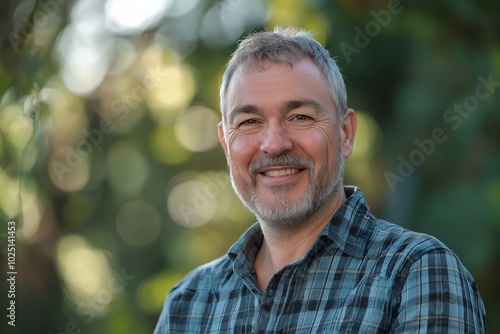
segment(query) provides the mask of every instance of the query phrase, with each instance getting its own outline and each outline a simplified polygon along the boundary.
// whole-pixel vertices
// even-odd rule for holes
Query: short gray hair
[[[263,61],[268,60],[274,63],[282,62],[287,63],[293,66],[306,57],[310,57],[322,72],[325,76],[330,86],[331,95],[337,110],[339,121],[347,108],[347,95],[344,81],[340,70],[335,61],[330,55],[328,51],[306,31],[289,28],[284,29],[280,27],[276,27],[273,32],[269,31],[259,32],[251,34],[241,41],[238,47],[232,55],[225,70],[220,88],[220,105],[223,118],[225,120],[225,113],[227,96],[226,95],[230,80],[238,67],[245,65],[256,67],[262,66]]]

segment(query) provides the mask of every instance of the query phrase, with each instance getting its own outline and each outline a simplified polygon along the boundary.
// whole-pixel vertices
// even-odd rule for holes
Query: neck
[[[263,291],[274,274],[286,266],[294,262],[305,255],[318,236],[330,221],[333,216],[346,200],[344,191],[339,191],[338,195],[305,223],[295,229],[291,228],[280,228],[272,227],[261,221],[261,226],[264,237],[264,241],[258,252],[254,263],[254,267],[256,272],[258,285]]]

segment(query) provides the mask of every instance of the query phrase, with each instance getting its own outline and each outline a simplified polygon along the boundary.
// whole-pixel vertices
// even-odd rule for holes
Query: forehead
[[[323,73],[312,59],[308,57],[306,57],[299,60],[292,62],[279,61],[275,62],[265,59],[260,62],[255,62],[245,63],[236,68],[235,72],[228,85],[228,88],[236,83],[241,84],[242,81],[245,82],[255,78],[264,77],[267,75],[279,74],[283,75],[308,76],[312,75],[325,80],[326,82],[326,78]]]
[[[294,99],[307,98],[326,99],[331,100],[328,81],[323,73],[317,66],[311,58],[305,58],[292,65],[284,62],[278,62],[264,61],[258,66],[250,64],[240,66],[235,72],[228,85],[227,92],[227,101],[226,110],[229,111],[236,106],[243,104],[251,104],[281,102],[285,99]]]

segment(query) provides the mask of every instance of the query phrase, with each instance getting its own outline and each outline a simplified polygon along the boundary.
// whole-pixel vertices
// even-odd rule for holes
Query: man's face
[[[264,69],[241,67],[233,76],[228,87],[226,113],[223,118],[224,126],[219,125],[219,137],[227,158],[232,182],[237,194],[247,207],[256,215],[259,220],[273,226],[289,227],[298,226],[306,221],[319,209],[333,202],[342,186],[343,166],[343,159],[350,154],[351,146],[347,147],[349,152],[343,152],[345,134],[342,127],[338,122],[337,112],[329,90],[328,82],[322,73],[310,59],[306,58],[292,67],[285,63],[264,63]]]

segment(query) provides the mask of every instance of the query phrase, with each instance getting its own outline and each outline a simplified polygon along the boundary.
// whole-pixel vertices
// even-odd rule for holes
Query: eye
[[[249,120],[245,120],[239,123],[240,126],[251,125],[258,123],[256,119],[247,119]]]
[[[293,118],[294,120],[301,121],[311,120],[312,118],[310,116],[299,114],[301,115],[295,115]]]

